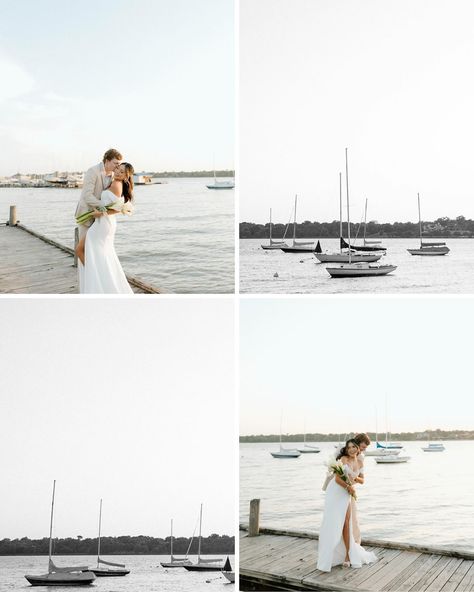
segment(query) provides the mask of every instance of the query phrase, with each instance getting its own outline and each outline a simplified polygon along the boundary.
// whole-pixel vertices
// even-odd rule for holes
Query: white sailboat
[[[304,437],[303,448],[298,448],[298,452],[306,454],[311,453],[318,453],[320,452],[320,448],[316,446],[312,445],[306,443],[306,424],[304,427]]]
[[[295,449],[291,449],[283,448],[282,443],[282,417],[281,415],[280,424],[279,450],[280,451],[274,452],[269,453],[275,458],[298,458],[301,454],[300,450]]]
[[[445,242],[423,242],[422,235],[422,224],[421,215],[420,198],[420,194],[418,193],[419,228],[420,240],[420,247],[413,249],[406,249],[411,255],[428,256],[441,256],[445,255],[450,252],[450,249],[447,247]]]
[[[198,554],[198,558],[197,563],[193,563],[187,564],[183,566],[187,571],[198,571],[203,572],[218,571],[222,571],[223,569],[222,559],[217,558],[205,559],[204,560],[201,556],[202,524],[202,509],[203,505],[201,502],[200,511],[199,531]]]
[[[116,577],[128,575],[131,570],[127,570],[124,564],[117,563],[104,560],[100,558],[101,540],[101,529],[102,507],[102,499],[100,500],[99,521],[98,540],[97,563],[97,567],[90,570],[98,577]],[[114,569],[109,569],[109,567],[116,568]],[[100,567],[102,566],[109,566],[107,567]]]
[[[327,267],[326,269],[332,278],[342,278],[365,277],[386,275],[394,271],[398,267],[391,265],[379,265],[366,262],[354,262],[351,249],[348,250],[348,262],[335,267]],[[350,230],[349,188],[348,175],[348,160],[347,147],[345,150],[346,172],[346,188],[347,208],[348,230],[348,244],[350,245],[351,241]]]
[[[288,247],[287,243],[283,240],[273,240],[272,235],[272,210],[270,207],[270,212],[269,235],[269,244],[261,244],[261,248],[265,250],[279,250],[283,247]]]
[[[400,453],[400,449],[379,448],[377,447],[373,449],[368,449],[364,452],[364,456],[378,456],[376,457],[399,455]],[[377,446],[379,444],[378,433],[378,420],[377,407],[375,410],[375,421],[376,423],[375,440]],[[386,434],[386,438],[389,436]]]
[[[396,443],[390,443],[390,434],[389,430],[387,398],[385,399],[386,433],[385,445],[381,445],[377,439],[376,444],[378,453],[375,457],[376,463],[403,463],[408,461],[411,457],[401,455],[402,444]]]
[[[346,248],[343,248],[344,239],[343,238],[342,205],[342,173],[339,173],[339,189],[340,221],[339,244],[340,245],[339,252],[315,252],[314,254],[317,260],[321,263],[341,263],[358,262],[369,263],[378,261],[382,257],[382,253],[372,252],[359,252],[349,248],[349,243]]]
[[[380,456],[375,458],[376,463],[381,464],[387,464],[406,463],[411,458],[408,456],[404,456],[392,454],[388,455],[386,455]]]
[[[52,538],[55,492],[55,486],[56,482],[54,479],[53,486],[50,522],[49,550],[48,573],[41,575],[25,575],[25,577],[30,584],[34,586],[75,586],[92,584],[96,577],[87,566],[63,567],[57,567],[52,560]]]
[[[297,241],[296,238],[297,212],[297,195],[295,195],[294,212],[293,235],[293,241],[291,246],[284,246],[280,247],[283,252],[288,253],[295,253],[312,252],[315,250],[314,241]]]
[[[173,519],[171,519],[171,525],[170,548],[170,562],[161,562],[161,566],[165,568],[172,568],[183,567],[192,563],[188,558],[188,554],[194,537],[194,532],[190,542],[186,554],[184,558],[180,558],[174,557],[173,552]]]
[[[205,185],[209,189],[217,190],[232,189],[236,186],[235,185],[234,181],[227,181],[218,180],[216,176],[216,172],[215,163],[214,165],[214,169],[213,173],[214,178],[214,182],[210,184]]]

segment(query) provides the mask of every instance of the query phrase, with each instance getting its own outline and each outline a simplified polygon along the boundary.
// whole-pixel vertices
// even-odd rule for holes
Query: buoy
[[[278,278],[279,276],[279,275],[276,271],[273,276],[273,277]]]

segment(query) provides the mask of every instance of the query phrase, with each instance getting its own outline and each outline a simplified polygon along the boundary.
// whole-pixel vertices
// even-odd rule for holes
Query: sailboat
[[[320,448],[312,445],[306,444],[306,427],[305,425],[304,434],[304,439],[303,448],[299,448],[298,451],[301,453],[318,453],[320,452]]]
[[[282,415],[280,421],[280,428],[279,447],[279,451],[275,452],[269,452],[275,458],[298,458],[301,454],[300,450],[294,449],[288,449],[282,447]]]
[[[361,262],[352,262],[352,252],[349,248],[349,262],[335,267],[326,267],[326,269],[331,276],[337,278],[360,277],[379,276],[386,275],[394,271],[398,267],[391,265],[379,265]],[[346,186],[347,208],[348,230],[348,243],[351,244],[350,235],[350,224],[349,201],[348,163],[347,148],[345,149],[346,171]]]
[[[340,243],[340,247],[339,252],[315,252],[315,257],[322,263],[339,263],[360,262],[369,263],[378,261],[381,257],[383,253],[360,253],[356,251],[354,246],[349,249],[349,244],[344,241],[342,228],[343,224],[342,219],[342,174],[339,172],[339,191],[340,229],[339,233]],[[348,253],[350,249],[352,253]]]
[[[219,190],[222,189],[232,189],[236,186],[235,185],[234,181],[226,181],[218,180],[217,181],[215,165],[214,168],[214,183],[212,183],[205,186],[209,189]]]
[[[369,240],[366,238],[367,230],[367,206],[368,202],[367,197],[365,201],[364,218],[364,222],[363,245],[354,245],[356,244],[351,245],[351,248],[356,251],[369,252],[375,252],[380,251],[384,252],[387,250],[386,247],[381,246],[382,241],[376,240]],[[349,246],[341,236],[341,248],[348,248]],[[356,241],[358,232],[356,234]]]
[[[98,577],[115,577],[128,575],[130,571],[126,569],[124,564],[117,563],[106,561],[100,558],[101,534],[101,527],[102,505],[102,499],[100,500],[99,521],[98,541],[97,562],[97,567],[90,570]],[[101,567],[101,565],[109,566],[117,569],[109,569],[106,567]]]
[[[196,564],[191,563],[183,566],[188,571],[199,571],[203,572],[216,571],[222,571],[223,569],[222,560],[217,558],[213,559],[205,559],[201,558],[201,551],[202,529],[202,509],[203,505],[201,502],[200,513],[199,532],[198,555],[198,559]]]
[[[235,573],[232,569],[229,556],[228,558],[227,556],[226,562],[223,569],[222,568],[222,573],[227,580],[231,583],[235,583]]]
[[[56,482],[54,479],[53,487],[50,522],[49,550],[48,573],[43,575],[25,575],[25,577],[30,584],[34,586],[61,586],[84,585],[92,584],[96,577],[87,566],[67,567],[57,567],[52,560],[52,536],[55,493],[55,486]]]
[[[418,192],[418,195],[419,226],[420,242],[420,247],[413,249],[406,249],[411,255],[432,256],[440,256],[445,255],[450,252],[450,249],[447,247],[445,242],[423,242],[422,237],[422,223],[421,219],[420,196]]]
[[[401,449],[386,447],[380,447],[378,436],[378,422],[377,407],[375,410],[375,417],[376,427],[375,436],[376,448],[371,450],[367,449],[364,453],[364,456],[377,456],[377,457],[393,455],[399,455]],[[388,432],[386,435],[386,444],[388,444]]]
[[[385,446],[376,441],[377,450],[381,450],[383,452],[375,457],[376,463],[402,463],[406,462],[411,458],[408,456],[404,456],[400,455],[402,445],[398,443],[391,443],[389,436],[389,427],[387,405],[387,397],[385,400],[386,432]]]
[[[265,250],[278,250],[282,248],[280,247],[288,247],[287,243],[283,240],[279,241],[275,240],[272,239],[272,210],[270,207],[270,212],[269,235],[269,244],[261,244],[261,248]]]
[[[431,442],[431,435],[429,432],[429,435],[428,446],[421,447],[424,452],[441,452],[445,451],[445,447],[443,443],[441,442]]]
[[[293,242],[291,246],[284,246],[280,247],[283,252],[288,253],[292,253],[313,252],[315,249],[314,245],[314,241],[296,241],[297,209],[297,195],[295,195],[294,212],[293,237]]]
[[[171,519],[171,525],[170,548],[170,562],[161,562],[161,566],[165,568],[183,567],[192,563],[187,557],[192,543],[193,542],[194,534],[189,544],[188,549],[184,558],[178,558],[174,557],[173,552],[173,519]]]

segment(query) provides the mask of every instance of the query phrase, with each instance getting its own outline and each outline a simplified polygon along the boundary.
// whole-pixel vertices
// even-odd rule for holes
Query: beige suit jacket
[[[109,188],[112,181],[112,176],[108,177],[105,173],[104,163],[100,163],[92,167],[87,170],[84,176],[83,186],[80,198],[76,208],[75,215],[76,217],[93,209],[102,205],[100,201],[101,194],[103,190]],[[94,219],[93,219],[83,225],[88,226],[92,225]]]

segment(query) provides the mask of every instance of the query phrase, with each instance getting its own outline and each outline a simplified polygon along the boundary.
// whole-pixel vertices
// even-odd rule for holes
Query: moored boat
[[[182,566],[188,571],[210,572],[215,571],[222,571],[224,567],[222,563],[222,559],[217,558],[205,559],[201,557],[202,526],[202,508],[203,504],[201,503],[200,511],[199,530],[198,555],[197,563],[192,563]]]
[[[161,566],[165,568],[174,568],[183,567],[192,563],[188,558],[188,554],[194,538],[194,533],[189,544],[188,549],[184,558],[178,558],[173,555],[173,519],[171,519],[171,524],[170,547],[170,562],[160,562]]]
[[[288,247],[287,243],[283,240],[273,240],[272,235],[272,210],[270,207],[270,211],[269,234],[269,244],[261,244],[261,248],[265,250],[279,250],[283,247]]]
[[[54,479],[53,486],[50,520],[49,552],[48,573],[40,575],[25,575],[25,577],[32,586],[72,586],[89,585],[93,583],[96,577],[87,566],[61,567],[56,566],[52,559],[52,537],[55,495],[55,486],[56,482]]]
[[[129,574],[130,572],[124,564],[112,562],[101,559],[100,555],[101,541],[101,530],[102,508],[102,498],[100,501],[98,535],[97,565],[97,567],[89,569],[98,577],[121,577]],[[106,566],[108,567],[101,567]]]
[[[294,212],[293,234],[293,238],[292,245],[282,246],[281,250],[286,253],[307,253],[315,251],[314,241],[297,241],[296,238],[297,212],[297,195],[295,195]]]
[[[375,459],[376,463],[381,464],[390,464],[403,463],[407,462],[411,458],[408,456],[404,456],[392,454],[393,455],[386,455],[378,457],[375,457]]]
[[[229,557],[227,557],[224,567],[222,570],[222,573],[227,580],[231,583],[235,583],[235,573],[232,569],[232,568]]]
[[[422,450],[426,452],[441,452],[445,451],[445,447],[443,443],[429,443],[427,447],[422,447]]]
[[[448,254],[450,251],[445,242],[423,242],[422,233],[421,206],[420,208],[420,195],[421,194],[417,193],[418,199],[419,223],[420,247],[418,248],[406,249],[411,255],[420,256],[442,256]]]

